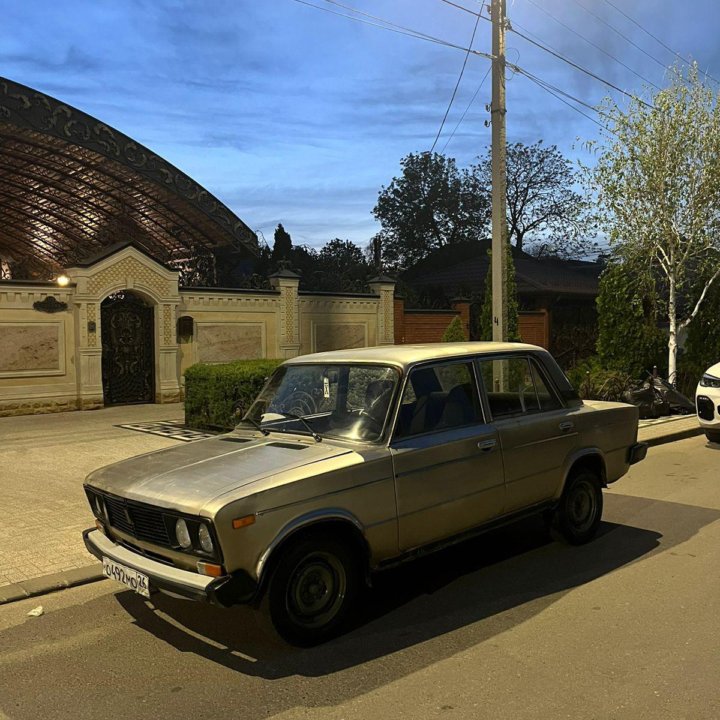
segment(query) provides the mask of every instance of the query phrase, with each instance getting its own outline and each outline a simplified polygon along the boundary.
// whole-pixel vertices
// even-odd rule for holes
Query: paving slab
[[[183,404],[166,405],[147,405],[115,407],[92,411],[0,418],[0,507],[3,511],[3,521],[0,525],[0,595],[11,594],[2,587],[15,584],[24,588],[29,581],[47,577],[45,584],[52,588],[57,582],[57,575],[97,565],[97,559],[86,552],[80,532],[94,523],[82,486],[85,476],[97,467],[142,453],[175,445],[180,440],[118,427],[118,425],[162,420],[179,421],[184,416]]]

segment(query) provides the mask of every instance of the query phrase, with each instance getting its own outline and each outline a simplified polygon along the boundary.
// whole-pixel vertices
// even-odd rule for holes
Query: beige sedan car
[[[279,634],[291,644],[306,645],[323,641],[339,631],[363,585],[378,571],[533,513],[542,513],[557,534],[574,545],[592,540],[600,523],[603,503],[601,488],[619,479],[647,450],[637,439],[638,408],[618,403],[581,401],[551,356],[539,347],[513,343],[449,343],[443,344],[379,347],[320,353],[288,360],[276,370],[240,424],[230,433],[136,457],[97,470],[88,476],[85,487],[97,526],[83,533],[88,549],[101,560],[106,574],[148,597],[153,590],[224,606],[251,602],[267,613]]]

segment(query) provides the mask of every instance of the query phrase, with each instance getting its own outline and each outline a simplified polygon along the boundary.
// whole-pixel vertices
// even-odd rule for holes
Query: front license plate
[[[149,580],[147,576],[133,569],[118,563],[106,557],[102,557],[103,573],[108,577],[124,584],[131,589],[143,596],[148,598],[150,597]]]

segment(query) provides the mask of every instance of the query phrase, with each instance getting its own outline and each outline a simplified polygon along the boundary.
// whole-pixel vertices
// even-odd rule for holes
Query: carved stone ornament
[[[38,311],[48,313],[54,313],[66,311],[68,307],[67,303],[58,301],[54,296],[47,296],[44,300],[33,302],[33,308]]]

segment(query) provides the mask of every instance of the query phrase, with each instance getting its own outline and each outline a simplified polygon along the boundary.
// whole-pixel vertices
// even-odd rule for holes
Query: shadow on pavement
[[[245,675],[274,680],[291,676],[322,677],[352,668],[351,679],[343,676],[349,698],[378,685],[378,678],[370,672],[368,662],[411,648],[411,661],[401,655],[385,664],[382,685],[487,640],[535,616],[571,590],[654,553],[669,550],[720,517],[716,510],[614,494],[606,495],[606,517],[641,518],[659,531],[604,521],[598,538],[587,546],[571,547],[549,541],[541,519],[525,521],[377,576],[372,590],[367,593],[353,628],[347,634],[327,644],[307,650],[294,649],[268,638],[256,625],[254,612],[248,608],[219,609],[155,594],[150,602],[130,592],[119,593],[115,598],[142,629],[183,652],[193,653]]]

